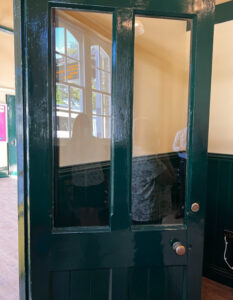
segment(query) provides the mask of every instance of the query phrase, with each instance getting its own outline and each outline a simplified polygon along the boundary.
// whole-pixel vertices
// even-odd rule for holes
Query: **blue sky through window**
[[[61,53],[64,54],[65,52],[65,43],[64,28],[60,27],[56,27],[55,35],[56,47],[56,51]]]

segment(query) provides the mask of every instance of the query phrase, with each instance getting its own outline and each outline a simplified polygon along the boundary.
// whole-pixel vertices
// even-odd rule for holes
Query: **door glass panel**
[[[133,149],[132,172],[132,221],[133,225],[148,224],[182,224],[184,220],[187,152],[188,95],[189,85],[189,72],[191,25],[190,21],[142,17],[136,16],[135,21],[135,47],[134,70],[134,97],[133,120]]]
[[[105,226],[109,224],[110,180],[111,110],[111,83],[112,45],[112,14],[55,9],[55,35],[54,55],[56,87],[55,97],[56,109],[55,127],[56,132],[55,143],[55,176],[56,180],[55,215],[54,221],[55,225],[60,227],[73,226]]]

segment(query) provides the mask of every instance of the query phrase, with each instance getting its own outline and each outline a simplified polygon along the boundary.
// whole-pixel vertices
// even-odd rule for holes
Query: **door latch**
[[[180,243],[182,242],[174,242],[172,246],[173,249],[177,255],[182,256],[186,253],[186,248]]]

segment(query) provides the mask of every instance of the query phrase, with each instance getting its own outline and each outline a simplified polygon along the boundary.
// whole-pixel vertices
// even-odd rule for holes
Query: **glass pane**
[[[111,121],[110,117],[104,117],[104,138],[110,138],[111,134]]]
[[[68,109],[68,103],[69,99],[68,90],[68,86],[61,84],[56,84],[56,102],[57,108]]]
[[[71,109],[74,110],[81,112],[83,111],[83,98],[82,89],[77,88],[73,87],[70,87],[70,95],[71,105]]]
[[[70,83],[76,84],[80,85],[80,63],[78,61],[67,58],[67,81]]]
[[[103,95],[103,114],[106,115],[110,115],[111,113],[111,97],[107,95]]]
[[[95,114],[102,114],[102,94],[96,92],[92,92],[92,113]]]
[[[98,67],[99,67],[99,46],[95,45],[92,45],[91,48],[91,60],[92,68],[94,69]]]
[[[108,54],[101,48],[100,49],[100,68],[104,70],[109,72],[110,70],[110,59]]]
[[[58,54],[56,54],[56,81],[59,82],[65,82],[66,80],[66,75],[65,71],[66,73],[65,66],[65,61],[64,57]]]
[[[66,30],[67,46],[67,54],[68,56],[79,60],[79,44],[77,39],[71,34],[69,30]]]
[[[58,136],[61,138],[68,138],[69,136],[69,114],[66,112],[58,111],[57,114],[57,128]]]
[[[56,15],[56,22],[55,26],[56,34],[56,53],[54,50],[54,59],[56,63],[56,72],[53,76],[56,80],[56,132],[55,170],[56,188],[54,225],[59,227],[74,226],[105,226],[109,224],[110,182],[110,155],[111,133],[110,127],[111,119],[111,96],[109,87],[107,95],[101,93],[99,67],[99,49],[102,48],[106,53],[110,52],[104,59],[109,61],[103,63],[104,69],[106,64],[111,65],[112,25],[112,14],[103,13],[85,12],[74,10],[65,10],[55,9]],[[111,75],[108,71],[108,79],[102,79],[103,87],[108,86],[111,81]],[[62,27],[63,39],[56,29]],[[106,23],[104,27],[97,24]],[[94,22],[95,26],[91,25],[90,20]],[[68,77],[65,81],[64,73]]]
[[[110,77],[111,79],[110,73],[102,71],[100,71],[100,77],[101,87],[101,91],[104,91],[110,93],[111,89],[111,82]]]
[[[78,114],[72,113],[71,114],[71,131],[73,131],[73,127],[75,122],[76,117],[77,119]]]
[[[132,221],[133,225],[148,224],[171,224],[184,223],[185,193],[187,150],[186,152],[187,130],[189,71],[190,47],[190,31],[187,26],[187,21],[183,20],[162,19],[141,17],[135,17],[135,48],[134,81],[133,138],[132,183]]]
[[[111,121],[110,117],[104,117],[96,115],[97,116],[93,116],[93,123],[92,121],[93,126],[92,131],[93,129],[93,134],[95,137],[109,139],[111,135]]]
[[[95,89],[100,90],[100,71],[97,69],[92,68],[92,82],[91,80],[92,85],[92,89]]]
[[[60,27],[56,27],[55,36],[55,43],[56,51],[63,54],[65,53],[65,35],[64,35],[65,33],[64,28]]]

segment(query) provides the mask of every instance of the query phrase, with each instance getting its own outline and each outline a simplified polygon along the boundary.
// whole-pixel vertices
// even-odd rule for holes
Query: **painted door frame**
[[[128,8],[128,1],[119,0],[115,1],[71,0],[67,1],[57,0],[35,2],[30,0],[15,0],[15,35],[17,115],[18,162],[19,216],[19,241],[20,299],[31,299],[31,288],[32,284],[30,276],[36,258],[42,269],[46,267],[49,249],[47,232],[50,225],[52,190],[49,183],[52,176],[52,110],[47,100],[51,98],[51,83],[49,78],[41,78],[36,75],[33,65],[39,59],[37,50],[42,49],[51,64],[50,50],[46,41],[50,38],[44,29],[49,23],[47,13],[51,6],[58,6],[77,7],[77,2],[84,8],[92,7],[95,2],[105,10],[116,11],[115,18],[120,14],[125,14],[126,21],[131,13],[131,9],[140,14],[147,14],[153,11],[158,16],[192,18],[194,23],[192,50],[195,62],[191,67],[189,117],[189,147],[191,155],[188,164],[189,184],[192,188],[187,190],[188,199],[197,200],[201,206],[199,214],[191,214],[189,201],[187,205],[186,216],[189,220],[186,224],[188,252],[188,262],[189,266],[187,280],[193,284],[187,288],[187,300],[196,299],[200,296],[201,276],[202,268],[200,264],[196,264],[197,257],[202,262],[202,252],[204,235],[205,196],[206,192],[207,148],[211,73],[214,12],[214,0],[194,1],[190,0],[186,1],[174,0],[160,1],[155,10],[151,1],[142,2],[138,0],[132,1]],[[133,46],[126,42],[131,39],[131,35],[123,35],[129,52],[132,57],[128,57],[127,65],[122,61],[124,70],[129,77],[129,85],[117,91],[113,96],[127,101],[127,109],[131,109],[132,88]],[[116,163],[124,152],[125,164],[129,165],[131,150],[131,136],[126,132],[116,132],[114,137],[116,143],[112,154]],[[118,174],[115,180],[126,189],[125,194],[130,188],[130,169],[124,176],[120,176],[121,170],[116,166],[114,171]],[[44,225],[42,229],[45,233],[37,243],[40,248],[41,257],[34,258],[35,242],[34,238],[37,233],[39,223]],[[119,86],[124,84],[120,75],[122,71],[119,57],[118,56],[113,82]],[[49,117],[43,119],[43,126],[42,130],[30,120],[41,122],[35,110],[39,110]],[[49,166],[46,174],[39,169],[37,163],[38,157]],[[27,37],[37,31],[37,42],[29,44]],[[130,128],[131,118],[124,120],[125,125]],[[39,151],[35,148],[38,143],[38,136],[42,146]],[[44,24],[40,24],[33,15],[43,19]],[[48,65],[41,65],[41,69],[47,73]],[[119,139],[123,133],[124,139],[121,145]],[[38,186],[38,178],[40,178],[43,188]],[[30,218],[36,211],[38,218]],[[118,45],[118,35],[113,38]],[[173,12],[169,15],[168,5]],[[129,88],[126,97],[124,92]],[[129,226],[126,221],[123,227]],[[48,211],[48,216],[42,213]],[[117,122],[121,122],[121,115]],[[41,202],[35,201],[45,199]]]

